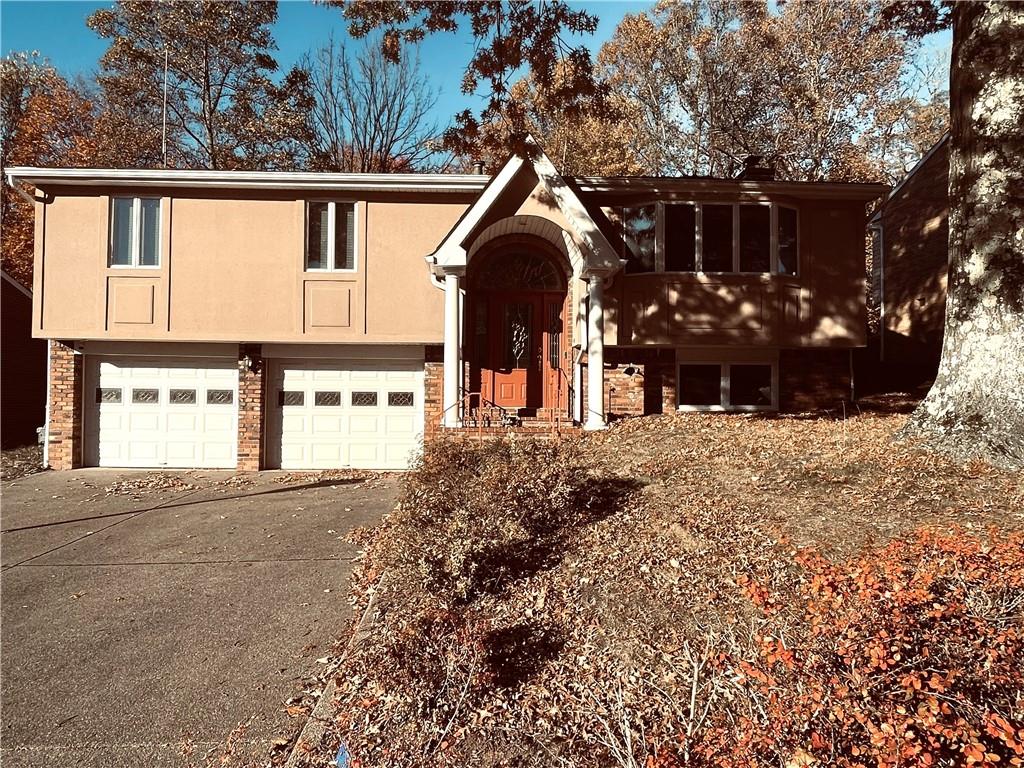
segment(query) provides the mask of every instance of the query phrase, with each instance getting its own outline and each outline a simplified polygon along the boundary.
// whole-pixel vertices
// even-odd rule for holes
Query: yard
[[[354,578],[354,600],[374,621],[359,644],[341,640],[330,728],[317,742],[296,749],[311,766],[332,762],[341,744],[359,766],[480,765],[602,766],[900,764],[1010,764],[1024,756],[1024,639],[1024,488],[1021,477],[980,463],[957,464],[891,438],[905,421],[902,404],[891,400],[843,418],[678,414],[627,420],[604,432],[554,444],[504,441],[482,449],[444,442],[428,452],[422,468],[407,479],[401,507],[380,526],[356,535],[368,547]]]

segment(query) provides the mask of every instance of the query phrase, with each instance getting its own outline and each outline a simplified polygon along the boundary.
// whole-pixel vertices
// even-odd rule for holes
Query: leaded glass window
[[[169,393],[169,399],[171,404],[196,404],[196,390],[192,389],[171,389]]]
[[[315,393],[315,398],[314,402],[315,406],[334,407],[341,405],[341,391],[319,391]]]
[[[229,405],[233,403],[233,390],[208,390],[206,394],[206,403],[212,405]]]
[[[141,389],[132,389],[132,402],[138,404],[155,404],[159,402],[159,390],[154,388],[145,388]]]
[[[122,390],[119,388],[96,388],[96,403],[122,403]]]
[[[368,406],[376,406],[378,402],[377,392],[357,392],[352,392],[352,398],[351,402],[353,406],[359,406],[363,407]]]
[[[489,290],[526,290],[559,291],[564,290],[564,277],[559,268],[548,258],[541,254],[521,251],[492,254],[478,272],[475,281],[478,289]]]

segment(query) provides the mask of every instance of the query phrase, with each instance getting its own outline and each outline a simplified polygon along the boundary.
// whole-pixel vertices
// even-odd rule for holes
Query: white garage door
[[[104,357],[87,356],[85,458],[86,465],[109,467],[230,468],[236,467],[237,445],[238,372],[235,362],[184,359]]]
[[[406,469],[421,446],[424,419],[423,402],[423,362],[327,361],[320,363],[278,361],[272,369],[269,416],[268,457],[270,465],[286,469],[327,469],[331,468]]]

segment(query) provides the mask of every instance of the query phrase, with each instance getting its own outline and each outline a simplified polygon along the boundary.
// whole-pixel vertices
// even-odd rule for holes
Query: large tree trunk
[[[931,390],[912,417],[906,432],[923,437],[941,451],[960,458],[981,457],[1003,466],[1024,467],[1024,5],[1011,2],[964,2],[954,5],[951,74],[951,135],[949,188],[949,270],[945,333],[939,371]]]

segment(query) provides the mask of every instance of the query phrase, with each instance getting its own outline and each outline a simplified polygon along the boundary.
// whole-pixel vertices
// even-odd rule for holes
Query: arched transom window
[[[521,290],[560,291],[565,289],[564,276],[551,259],[541,254],[524,251],[512,251],[491,255],[476,273],[475,287],[480,290]]]

